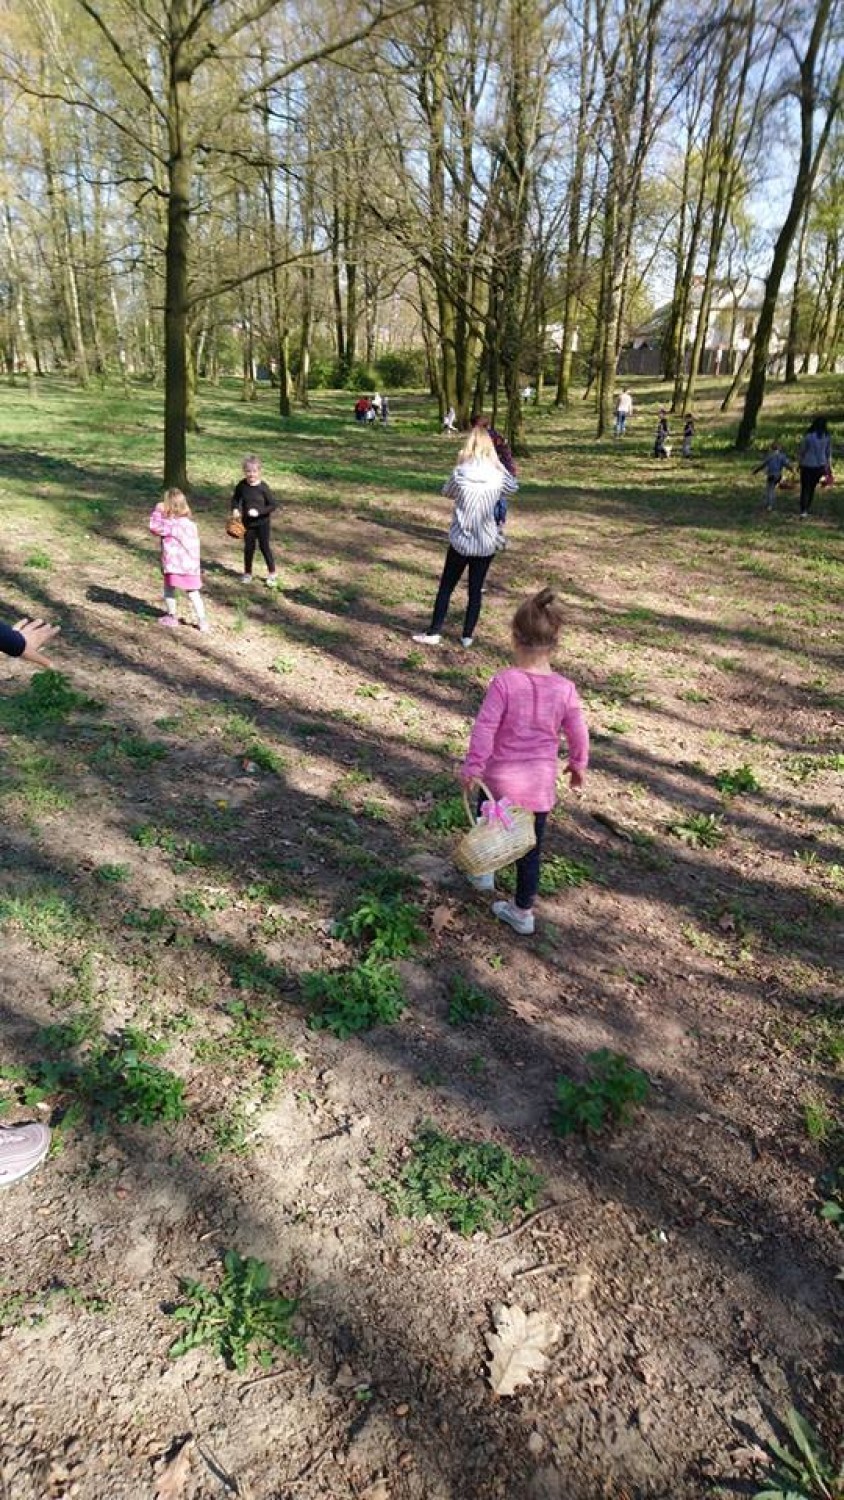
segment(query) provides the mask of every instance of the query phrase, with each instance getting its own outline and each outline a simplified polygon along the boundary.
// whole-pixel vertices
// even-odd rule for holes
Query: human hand
[[[478,777],[471,775],[467,775],[461,767],[457,772],[457,777],[467,795],[480,789],[481,784]]]
[[[234,518],[240,519],[241,513],[239,509],[233,508],[231,513]]]
[[[584,772],[568,764],[563,769],[563,774],[569,776],[570,786],[573,791],[579,792],[583,786],[585,777]]]
[[[256,508],[250,508],[246,514],[251,518],[257,518],[259,513]]]
[[[35,664],[48,669],[52,668],[52,662],[46,657],[41,654],[41,648],[60,633],[60,627],[50,625],[40,620],[31,620],[25,617],[15,624],[14,629],[24,636],[26,644],[23,654],[24,659],[31,661]]]

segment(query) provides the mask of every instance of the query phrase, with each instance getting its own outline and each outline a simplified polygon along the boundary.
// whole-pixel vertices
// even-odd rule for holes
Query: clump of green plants
[[[631,1065],[623,1055],[604,1048],[589,1054],[586,1060],[590,1078],[585,1082],[579,1082],[564,1076],[558,1080],[553,1120],[555,1132],[564,1137],[574,1133],[599,1133],[605,1129],[626,1123],[635,1107],[647,1101],[650,1090],[648,1078],[642,1071]]]
[[[668,825],[668,832],[693,847],[715,848],[722,842],[725,836],[722,819],[718,814],[690,814],[683,819],[675,821]]]
[[[818,1435],[800,1413],[791,1407],[786,1418],[790,1441],[782,1445],[773,1438],[767,1443],[774,1460],[771,1476],[764,1488],[756,1492],[753,1500],[844,1500],[844,1465],[838,1465],[826,1452]]]
[[[271,1097],[282,1078],[298,1066],[298,1059],[268,1030],[264,1012],[247,1006],[243,1001],[232,1001],[227,1008],[232,1022],[231,1028],[222,1039],[204,1040],[197,1045],[197,1057],[209,1061],[235,1062],[253,1066],[260,1074],[260,1091],[264,1099]]]
[[[131,834],[133,839],[141,848],[157,848],[185,863],[193,865],[203,865],[209,862],[209,852],[206,846],[196,841],[182,837],[172,831],[152,824],[143,824],[136,827]]]
[[[98,867],[94,873],[97,880],[105,884],[119,884],[129,878],[131,871],[129,865],[118,863],[107,863]]]
[[[746,763],[733,770],[723,769],[717,772],[715,782],[718,789],[725,797],[732,797],[740,794],[760,791],[760,784],[752,768]]]
[[[545,860],[540,868],[539,887],[539,894],[545,896],[557,894],[561,889],[578,887],[594,878],[591,867],[580,862],[558,855]],[[516,878],[514,867],[508,867],[496,874],[496,881],[505,891],[515,890]]]
[[[171,1315],[184,1328],[169,1350],[170,1357],[176,1358],[195,1348],[208,1347],[229,1367],[243,1373],[253,1357],[263,1369],[271,1368],[276,1350],[283,1349],[291,1353],[301,1353],[301,1342],[291,1333],[291,1322],[298,1308],[298,1300],[281,1297],[270,1290],[270,1270],[263,1261],[228,1250],[223,1258],[223,1271],[219,1286],[213,1290],[197,1280],[183,1279],[180,1286],[184,1300],[172,1310]]]
[[[75,710],[100,708],[99,704],[74,689],[65,675],[52,669],[34,673],[26,688],[0,700],[0,723],[15,728],[34,729],[61,721]]]
[[[335,924],[335,934],[343,940],[353,940],[365,944],[370,958],[387,959],[407,956],[425,937],[420,921],[420,912],[417,906],[405,900],[400,892],[369,890],[362,893],[352,911]]]
[[[837,772],[844,772],[844,753],[838,752],[823,754],[803,753],[788,757],[785,763],[785,769],[790,778],[797,782],[804,782],[825,769]]]
[[[54,1095],[67,1095],[81,1106],[97,1130],[113,1119],[119,1123],[149,1125],[180,1120],[185,1117],[184,1081],[171,1071],[148,1061],[149,1055],[161,1050],[158,1041],[131,1027],[109,1040],[100,1034],[98,1022],[87,1011],[62,1023],[41,1029],[36,1038],[37,1061],[5,1072],[19,1083],[24,1101],[30,1104]]]
[[[28,892],[0,897],[0,925],[10,925],[22,932],[37,947],[48,950],[62,941],[81,936],[84,921],[73,904],[61,893],[48,887],[36,887]]]
[[[423,813],[421,820],[422,824],[427,830],[440,833],[453,832],[467,828],[467,815],[463,795],[457,794],[439,800]]]
[[[371,955],[352,967],[334,972],[319,971],[303,976],[302,993],[307,1003],[317,1008],[308,1017],[308,1026],[315,1030],[326,1029],[342,1040],[382,1024],[391,1024],[399,1019],[405,1008],[406,1002],[401,980],[393,964]]]
[[[254,739],[246,747],[244,751],[244,759],[256,766],[261,770],[272,774],[279,775],[284,771],[285,761],[281,753],[262,742]]]
[[[809,1139],[818,1144],[824,1145],[829,1142],[835,1132],[835,1120],[826,1102],[822,1099],[814,1097],[804,1100],[803,1111],[805,1128]]]
[[[427,1124],[411,1144],[410,1157],[396,1179],[381,1184],[380,1188],[394,1213],[400,1216],[419,1218],[429,1215],[444,1221],[459,1234],[468,1236],[479,1230],[488,1230],[496,1223],[510,1223],[518,1212],[531,1212],[535,1207],[544,1181],[526,1161],[516,1158],[504,1148],[491,1143],[479,1143],[451,1137]]]
[[[455,1026],[469,1024],[483,1019],[495,1011],[496,1003],[493,997],[458,974],[454,974],[451,979],[449,987],[449,1002],[447,1016],[449,1024]]]

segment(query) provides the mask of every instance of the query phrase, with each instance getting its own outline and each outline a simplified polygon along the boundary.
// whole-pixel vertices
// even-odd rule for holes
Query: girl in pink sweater
[[[163,591],[166,613],[160,617],[160,624],[170,628],[178,627],[176,590],[181,589],[187,592],[192,605],[199,630],[206,633],[209,629],[201,593],[200,550],[198,529],[192,518],[188,503],[182,491],[171,487],[166,491],[163,499],[152,512],[149,524],[150,531],[161,539],[161,565],[164,578]]]
[[[516,863],[516,901],[497,901],[491,906],[494,915],[525,936],[534,932],[533,904],[538,890],[541,850],[547,817],[556,800],[559,736],[565,735],[569,758],[564,770],[573,789],[581,788],[588,760],[588,731],[573,682],[553,672],[550,659],[557,644],[564,617],[550,590],[546,589],[523,602],[514,615],[512,625],[515,665],[497,674],[492,680],[472,730],[468,752],[458,774],[465,787],[472,790],[482,779],[497,799],[504,796],[535,814],[536,846]],[[473,879],[479,889],[494,890],[494,877],[490,873]]]

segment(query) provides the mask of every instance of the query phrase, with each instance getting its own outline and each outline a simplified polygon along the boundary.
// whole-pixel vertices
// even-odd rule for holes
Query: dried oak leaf
[[[455,915],[453,908],[446,905],[438,905],[434,910],[431,917],[431,926],[434,933],[435,937],[439,937],[444,929],[448,928],[453,924]]]
[[[156,1500],[183,1500],[186,1485],[190,1476],[191,1441],[189,1437],[167,1463],[156,1479],[154,1495]]]
[[[496,1332],[487,1334],[487,1342],[491,1356],[489,1374],[489,1382],[494,1393],[503,1396],[512,1394],[518,1386],[529,1382],[532,1373],[543,1373],[550,1362],[544,1350],[556,1341],[560,1332],[559,1325],[547,1314],[541,1312],[527,1313],[516,1305],[496,1304],[491,1311]]]

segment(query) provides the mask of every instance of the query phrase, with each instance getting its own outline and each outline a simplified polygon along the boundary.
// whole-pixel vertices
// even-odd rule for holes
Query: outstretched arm
[[[14,657],[22,657],[41,667],[49,668],[53,665],[50,660],[41,653],[41,648],[60,633],[60,627],[50,625],[40,620],[31,620],[24,617],[13,627],[0,623],[0,651]]]

